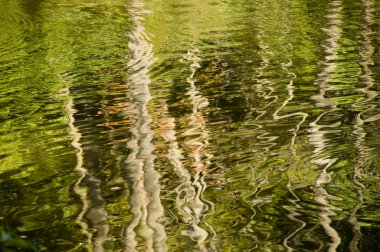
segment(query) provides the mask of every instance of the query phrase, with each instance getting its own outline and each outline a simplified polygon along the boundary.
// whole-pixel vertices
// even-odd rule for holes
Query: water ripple
[[[349,251],[354,252],[359,252],[358,243],[361,237],[361,229],[358,217],[358,211],[361,209],[364,202],[363,194],[366,190],[365,185],[361,181],[364,173],[363,168],[369,159],[368,154],[372,152],[365,145],[366,132],[363,127],[365,120],[363,120],[363,116],[366,112],[375,108],[375,105],[371,105],[371,101],[378,95],[377,92],[370,90],[374,85],[373,73],[368,66],[373,65],[373,58],[374,48],[372,45],[372,36],[373,32],[370,26],[374,24],[374,1],[370,0],[362,0],[363,10],[362,14],[364,22],[361,32],[362,42],[362,50],[360,50],[359,54],[361,58],[359,63],[362,69],[362,74],[359,79],[364,83],[365,87],[356,90],[365,94],[367,98],[366,100],[353,104],[353,106],[362,109],[356,116],[354,126],[354,133],[356,136],[355,146],[358,150],[358,154],[356,159],[356,163],[352,177],[353,182],[357,187],[356,191],[357,197],[357,202],[351,210],[349,215],[348,220],[352,227],[353,238],[351,240],[348,247]]]
[[[314,187],[314,200],[320,204],[319,221],[325,232],[330,238],[330,242],[328,245],[328,252],[335,251],[341,242],[341,238],[338,233],[331,225],[332,220],[330,216],[336,215],[335,211],[342,210],[330,204],[330,199],[340,200],[340,198],[331,195],[324,189],[324,185],[330,183],[333,172],[329,172],[328,168],[336,162],[337,158],[331,157],[327,154],[322,154],[331,143],[326,136],[330,133],[335,133],[339,132],[338,126],[340,126],[340,122],[331,123],[330,125],[320,125],[318,124],[322,117],[333,111],[337,105],[330,99],[326,97],[326,91],[330,88],[333,78],[332,74],[337,67],[336,60],[338,60],[338,52],[339,44],[338,42],[341,37],[341,29],[340,27],[342,23],[341,14],[343,8],[340,0],[329,2],[329,8],[326,17],[328,21],[327,27],[323,29],[327,36],[325,43],[325,59],[323,63],[322,73],[318,74],[318,78],[315,84],[319,86],[319,94],[310,98],[316,101],[316,106],[320,108],[329,108],[329,110],[322,113],[310,124],[309,135],[310,142],[314,147],[314,155],[312,161],[319,166],[323,167],[321,171],[316,179]]]
[[[147,13],[143,6],[143,2],[139,1],[134,1],[128,10],[132,18],[135,29],[129,33],[130,41],[128,45],[132,54],[127,65],[135,72],[128,79],[131,96],[134,105],[132,109],[126,109],[123,114],[132,114],[135,121],[129,131],[132,133],[132,139],[127,142],[127,147],[130,151],[130,153],[125,161],[125,168],[127,172],[130,193],[129,198],[130,198],[131,212],[134,217],[125,230],[125,251],[137,251],[138,245],[138,241],[137,236],[144,240],[143,245],[146,251],[167,251],[166,238],[166,233],[163,226],[160,222],[163,216],[163,208],[160,198],[160,186],[159,181],[160,175],[154,168],[154,146],[151,142],[153,138],[153,132],[150,127],[152,121],[147,106],[151,96],[149,89],[150,80],[148,67],[154,62],[152,50],[152,46],[141,22],[143,14]]]
[[[379,103],[378,88],[379,70],[377,13],[380,7],[375,0],[346,1],[288,0],[249,1],[243,0],[196,0],[188,2],[147,0],[53,1],[5,0],[0,9],[0,69],[2,74],[0,96],[0,224],[15,227],[23,236],[52,251],[295,251],[377,251],[379,184]]]

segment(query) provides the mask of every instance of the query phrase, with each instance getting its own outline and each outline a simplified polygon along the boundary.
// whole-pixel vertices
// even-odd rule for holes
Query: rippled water
[[[328,1],[304,0],[224,1],[208,0],[168,1],[146,0],[76,0],[0,0],[0,226],[15,229],[22,238],[38,245],[43,251],[380,251],[380,155],[379,47],[380,4],[373,0],[332,0]]]

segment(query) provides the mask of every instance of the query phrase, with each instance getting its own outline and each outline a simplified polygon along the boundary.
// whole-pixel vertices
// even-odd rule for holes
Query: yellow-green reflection
[[[0,67],[2,75],[0,97],[0,155],[1,225],[13,227],[47,251],[300,251],[376,251],[378,231],[379,143],[378,54],[378,4],[374,1],[239,0],[137,1],[79,1],[3,1],[0,7]]]

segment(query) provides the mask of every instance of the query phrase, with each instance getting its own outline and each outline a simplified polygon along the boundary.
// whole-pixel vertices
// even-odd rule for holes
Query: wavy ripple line
[[[272,93],[276,90],[271,86],[275,84],[271,81],[264,78],[260,78],[264,75],[265,70],[269,68],[270,66],[270,61],[268,55],[271,55],[272,53],[269,49],[269,48],[264,42],[260,33],[257,37],[259,41],[260,52],[259,53],[261,57],[261,61],[260,66],[256,71],[256,73],[253,78],[257,83],[256,87],[255,88],[257,92],[258,90],[258,97],[261,97],[267,100],[273,99],[259,110],[256,111],[260,114],[254,120],[258,120],[262,117],[268,112],[264,110],[264,109],[268,107],[272,104],[276,102],[278,98],[278,96],[273,96]],[[270,91],[265,91],[265,90],[269,90]]]
[[[73,138],[71,144],[76,150],[76,157],[77,161],[73,171],[78,172],[80,176],[74,185],[73,190],[80,198],[82,202],[82,208],[75,221],[81,228],[83,234],[87,237],[86,248],[89,251],[101,252],[104,251],[103,244],[109,231],[109,225],[106,223],[108,214],[106,210],[100,206],[104,204],[104,200],[101,194],[100,185],[101,185],[101,181],[91,174],[84,166],[84,150],[81,143],[81,139],[82,135],[79,130],[75,125],[75,118],[74,116],[77,111],[74,108],[73,99],[69,95],[69,88],[64,88],[57,93],[61,96],[63,95],[69,97],[66,103],[65,110],[68,116],[69,135]],[[85,218],[89,220],[91,224],[91,228],[95,228],[97,231],[95,235],[90,230],[89,224],[84,220]],[[81,186],[81,182],[86,182],[87,186]],[[83,246],[80,243],[79,246]]]
[[[153,132],[150,127],[152,120],[149,114],[147,105],[151,98],[149,88],[150,80],[148,68],[152,65],[154,61],[152,49],[153,45],[149,43],[149,39],[141,22],[143,19],[142,15],[147,13],[142,1],[133,1],[128,11],[131,16],[135,29],[128,34],[130,40],[128,44],[132,54],[127,66],[135,71],[128,79],[132,99],[135,106],[132,110],[124,110],[124,114],[133,114],[135,121],[130,130],[133,137],[127,144],[130,154],[125,162],[128,179],[130,186],[130,198],[131,212],[134,217],[126,229],[125,236],[125,251],[137,251],[138,242],[136,236],[141,237],[144,241],[145,251],[167,251],[167,247],[166,243],[167,237],[164,227],[160,222],[164,215],[164,210],[160,200],[160,186],[159,181],[160,175],[154,168],[154,145],[152,144]]]
[[[358,252],[359,250],[357,246],[361,236],[360,227],[357,217],[357,211],[360,209],[364,202],[363,193],[367,188],[359,181],[363,173],[363,167],[368,159],[368,154],[371,151],[364,145],[366,133],[363,127],[365,120],[362,118],[365,113],[375,108],[375,105],[368,105],[367,103],[371,102],[378,95],[377,92],[369,90],[374,86],[374,80],[372,76],[372,72],[369,67],[373,62],[372,57],[374,52],[374,48],[372,45],[371,36],[373,33],[370,26],[374,24],[374,0],[362,0],[363,12],[363,24],[361,32],[362,42],[362,49],[359,51],[360,59],[359,63],[362,69],[362,74],[359,79],[365,84],[365,87],[357,90],[367,96],[366,100],[353,104],[353,107],[362,107],[365,109],[358,113],[355,120],[353,133],[357,136],[355,143],[355,146],[358,151],[358,155],[356,159],[352,181],[357,187],[357,202],[351,210],[347,221],[351,224],[353,236],[348,247],[349,251],[354,252]]]
[[[279,115],[279,112],[286,107],[289,102],[293,100],[294,96],[294,90],[293,81],[296,77],[296,75],[287,69],[293,64],[290,58],[288,64],[282,64],[282,68],[288,72],[288,74],[291,78],[289,82],[286,87],[288,92],[288,97],[281,105],[273,114],[273,119],[276,120],[297,116],[301,117],[301,119],[296,125],[294,129],[292,129],[292,137],[290,141],[290,145],[289,148],[294,158],[296,155],[296,151],[294,146],[296,137],[301,125],[306,121],[308,114],[304,112],[296,112],[284,115]],[[289,199],[293,206],[293,207],[288,206],[284,205],[283,207],[289,211],[288,217],[295,222],[299,223],[299,227],[297,228],[286,237],[283,242],[284,245],[287,249],[287,251],[293,251],[294,249],[288,245],[288,241],[299,232],[306,226],[305,222],[297,218],[300,214],[295,209],[302,207],[296,203],[300,201],[300,200],[291,188],[291,182],[289,178],[287,187],[294,199]],[[292,47],[291,43],[288,47]]]
[[[263,117],[267,112],[265,109],[275,103],[280,98],[276,95],[274,95],[275,90],[274,86],[275,84],[270,80],[263,78],[264,74],[270,67],[270,57],[273,53],[270,51],[270,47],[266,44],[261,33],[257,37],[259,41],[261,61],[260,66],[256,71],[253,79],[257,82],[255,89],[259,96],[269,101],[264,107],[256,110],[259,114],[254,121],[257,121]],[[296,137],[301,125],[306,121],[308,114],[303,112],[295,112],[288,114],[280,115],[280,113],[294,97],[294,88],[293,81],[297,76],[288,70],[292,63],[290,50],[292,47],[291,43],[284,46],[287,49],[288,53],[286,54],[288,62],[281,64],[282,69],[286,72],[290,80],[286,87],[288,96],[277,109],[273,112],[272,117],[274,120],[278,120],[293,117],[301,117],[300,121],[295,126],[292,130],[292,137],[290,140],[289,148],[294,157],[296,153],[294,146]],[[284,239],[283,243],[289,252],[293,250],[288,244],[288,240],[303,229],[306,223],[296,217],[300,214],[294,210],[301,207],[296,202],[300,200],[291,189],[290,179],[287,188],[294,197],[294,200],[289,200],[292,204],[292,206],[282,206],[289,211],[288,217],[293,221],[300,225]],[[254,191],[252,194],[257,196],[260,192],[260,188],[268,184],[269,177],[272,173],[272,169],[267,169],[260,173],[253,171],[252,174],[252,181],[255,181],[255,186]],[[279,137],[275,136],[268,136],[268,133],[263,133],[256,138],[261,139],[267,139],[268,141],[273,143],[264,150],[269,151],[271,147],[275,145],[275,140]],[[251,208],[253,212],[251,218],[251,222],[253,221],[256,214],[255,204],[256,205],[261,201],[257,200]],[[259,129],[265,127],[257,123],[256,125]],[[285,29],[289,29],[288,24],[284,24]],[[261,29],[260,32],[261,32],[266,29]],[[259,206],[256,207],[260,210]]]
[[[168,152],[166,156],[169,161],[173,166],[176,172],[181,179],[181,183],[175,188],[176,196],[176,206],[183,222],[189,225],[189,229],[181,231],[181,234],[187,236],[192,241],[196,243],[195,249],[198,251],[206,251],[215,250],[215,246],[211,240],[211,247],[207,248],[205,243],[209,236],[209,232],[200,226],[203,224],[213,233],[212,241],[216,235],[212,227],[202,220],[206,212],[213,207],[213,203],[203,199],[202,195],[207,187],[203,175],[209,166],[212,155],[205,150],[209,144],[209,135],[206,126],[206,121],[201,110],[208,106],[208,100],[201,95],[197,89],[194,77],[196,71],[200,66],[199,61],[201,60],[197,55],[200,51],[196,49],[189,51],[181,62],[191,61],[190,67],[191,73],[186,81],[191,85],[186,94],[191,102],[193,113],[177,120],[184,121],[184,132],[177,132],[176,118],[168,117],[168,106],[165,100],[161,100],[160,112],[159,131],[157,136],[162,137],[168,145]],[[178,138],[186,138],[181,144]],[[182,161],[188,159],[189,165]]]
[[[257,109],[251,108],[252,112],[254,110],[259,114],[254,120],[254,125],[258,127],[258,130],[263,128],[264,126],[258,123],[259,120],[267,114],[266,108],[270,106],[278,100],[278,96],[274,95],[273,94],[275,90],[273,87],[274,83],[267,79],[261,78],[266,70],[270,67],[270,61],[268,55],[271,55],[272,53],[269,48],[265,43],[262,38],[262,34],[259,34],[257,37],[259,41],[259,45],[260,49],[259,55],[261,56],[261,60],[260,67],[256,69],[256,73],[254,75],[252,79],[256,81],[255,90],[258,94],[258,97],[262,97],[265,100],[270,100],[267,104],[261,108]],[[270,150],[270,148],[276,145],[275,140],[279,137],[275,136],[271,136],[268,132],[262,132],[257,138],[257,139],[266,141],[266,143],[272,143],[268,146],[264,147],[264,151],[266,152]]]
[[[59,94],[62,95],[68,96],[68,99],[66,103],[65,109],[68,116],[69,135],[71,135],[72,139],[71,145],[76,149],[76,165],[73,170],[79,173],[79,177],[74,185],[73,189],[75,193],[79,196],[82,202],[82,207],[81,211],[78,215],[75,222],[81,227],[83,233],[87,238],[87,250],[91,252],[92,237],[92,233],[88,230],[89,228],[87,222],[83,221],[84,216],[90,207],[90,203],[88,199],[88,188],[80,185],[81,183],[88,173],[87,169],[84,168],[83,163],[84,158],[82,145],[80,142],[82,136],[77,127],[75,127],[75,121],[74,114],[77,112],[74,108],[73,99],[69,95],[70,89],[66,88],[59,91]]]
[[[181,233],[197,243],[197,249],[200,251],[208,251],[205,245],[205,242],[209,235],[207,231],[199,225],[203,223],[215,233],[210,225],[202,221],[204,213],[208,212],[209,206],[213,203],[204,201],[202,195],[207,187],[203,177],[204,173],[210,164],[211,155],[205,150],[209,143],[209,135],[206,126],[206,120],[201,110],[208,106],[208,100],[200,94],[195,85],[195,81],[194,76],[197,70],[200,66],[199,61],[202,59],[195,55],[201,52],[196,49],[188,51],[185,59],[191,62],[190,68],[191,73],[187,80],[191,87],[186,94],[190,99],[192,106],[192,113],[186,118],[187,128],[181,135],[186,139],[183,143],[184,147],[189,150],[188,157],[191,158],[191,174],[180,161],[181,152],[178,148],[178,144],[174,141],[170,149],[172,154],[170,158],[177,171],[184,181],[175,189],[177,194],[176,201],[177,207],[186,223],[190,224],[191,228]]]
[[[274,112],[272,116],[274,120],[279,120],[291,117],[301,117],[300,121],[299,121],[291,131],[292,132],[292,136],[290,140],[289,148],[294,158],[297,155],[295,147],[294,148],[296,138],[301,125],[307,120],[308,114],[304,112],[295,112],[288,114],[280,115],[280,112],[293,100],[294,96],[294,87],[293,82],[297,77],[295,73],[289,71],[289,67],[291,67],[293,63],[290,57],[290,53],[288,52],[287,56],[289,56],[288,63],[282,63],[282,69],[287,73],[289,78],[290,78],[289,82],[286,86],[287,92],[288,97],[283,102]],[[301,207],[298,203],[300,200],[291,188],[291,181],[289,175],[288,176],[289,182],[288,180],[287,188],[293,197],[294,198],[287,201],[291,202],[292,206],[283,205],[284,208],[288,210],[288,218],[293,221],[299,224],[297,228],[288,235],[287,235],[283,241],[284,247],[289,251],[295,250],[287,242],[298,233],[306,226],[305,222],[297,218],[301,214],[295,210],[301,208]],[[292,50],[292,45],[290,42],[287,46],[288,51]],[[286,25],[286,29],[288,29],[288,25]]]
[[[339,132],[339,130],[333,130],[341,124],[338,122],[328,125],[319,125],[318,123],[322,117],[336,108],[336,104],[331,100],[325,97],[326,92],[331,85],[332,75],[337,66],[335,61],[338,60],[338,50],[339,46],[338,42],[341,37],[340,25],[342,24],[341,14],[342,8],[342,0],[334,0],[329,3],[328,15],[326,15],[327,21],[327,27],[323,29],[327,36],[324,47],[325,57],[323,64],[323,68],[315,83],[319,88],[319,94],[315,95],[310,98],[316,101],[316,106],[320,108],[329,108],[329,110],[322,113],[310,124],[309,135],[309,141],[314,147],[314,155],[311,161],[319,166],[324,167],[315,181],[314,190],[314,200],[320,204],[319,221],[325,232],[330,238],[330,242],[328,245],[328,251],[331,252],[335,251],[341,242],[341,238],[338,233],[331,225],[331,220],[330,216],[335,215],[335,211],[341,210],[329,203],[329,199],[341,199],[327,193],[323,186],[331,181],[332,176],[332,172],[328,172],[329,167],[336,162],[337,158],[331,158],[322,154],[325,149],[328,145],[328,140],[326,136],[328,133]]]
[[[296,77],[297,76],[293,73],[290,72],[288,73],[291,78],[289,82],[286,87],[288,92],[288,97],[282,104],[274,113],[273,116],[274,120],[277,120],[291,117],[295,116],[299,116],[302,118],[292,131],[293,133],[290,144],[290,148],[294,157],[296,154],[296,152],[294,148],[295,140],[300,127],[305,121],[308,116],[308,114],[304,112],[296,112],[284,115],[278,115],[281,110],[286,107],[289,102],[293,100],[294,96],[294,90],[293,81]],[[288,64],[283,64],[283,69],[287,70],[289,66],[293,65],[291,60],[290,59]]]

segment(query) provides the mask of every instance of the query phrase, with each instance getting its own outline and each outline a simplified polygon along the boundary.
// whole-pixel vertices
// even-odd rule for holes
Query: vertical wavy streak
[[[74,115],[77,111],[74,109],[73,100],[69,95],[70,92],[68,88],[63,89],[59,92],[68,96],[68,100],[66,103],[65,109],[68,116],[69,135],[71,135],[72,139],[71,145],[73,146],[76,151],[76,165],[74,169],[79,175],[79,177],[75,184],[73,189],[75,193],[79,196],[82,202],[82,207],[81,211],[78,215],[75,222],[81,227],[83,233],[87,238],[87,242],[86,246],[88,251],[91,251],[92,237],[92,233],[87,229],[89,229],[88,225],[83,219],[90,206],[90,203],[87,197],[88,195],[88,188],[84,187],[80,185],[83,180],[88,172],[83,165],[84,161],[82,144],[80,142],[82,136],[77,127],[74,126],[75,120]]]
[[[289,191],[292,195],[294,199],[289,199],[293,206],[285,206],[283,207],[289,211],[289,212],[287,216],[292,220],[295,222],[299,223],[299,227],[298,227],[292,232],[287,236],[285,238],[283,242],[284,245],[289,252],[294,251],[294,249],[288,245],[288,241],[304,228],[306,226],[306,222],[302,221],[296,217],[300,215],[301,214],[294,209],[301,208],[301,207],[297,202],[301,201],[298,196],[294,193],[291,187],[291,181],[289,180],[287,187]]]
[[[363,127],[364,121],[362,118],[363,114],[375,107],[375,105],[368,105],[367,103],[373,100],[378,94],[374,91],[369,90],[374,84],[374,80],[372,76],[372,72],[369,67],[373,63],[372,56],[374,52],[374,48],[371,44],[371,39],[372,31],[370,26],[374,24],[374,0],[362,0],[363,12],[363,23],[361,32],[362,42],[362,48],[359,52],[360,58],[360,65],[362,70],[362,74],[360,77],[361,82],[365,83],[365,87],[356,90],[363,93],[367,96],[367,99],[352,106],[357,107],[364,107],[364,110],[357,114],[354,126],[354,133],[357,137],[355,145],[358,151],[358,155],[352,180],[357,187],[357,202],[351,211],[348,220],[352,227],[353,237],[348,248],[350,252],[358,252],[357,244],[361,236],[359,223],[356,216],[357,212],[361,207],[363,203],[363,192],[366,188],[359,180],[362,172],[362,168],[367,158],[367,154],[369,151],[364,145],[366,133]]]
[[[77,150],[76,154],[77,162],[74,170],[80,174],[80,176],[74,186],[74,191],[80,198],[82,202],[82,209],[75,222],[82,228],[82,233],[86,235],[87,239],[86,247],[88,251],[100,252],[104,251],[103,244],[109,230],[109,226],[106,222],[107,218],[107,211],[103,208],[99,207],[104,203],[101,193],[100,188],[101,181],[91,174],[84,166],[84,152],[81,142],[80,144],[81,134],[75,124],[74,114],[77,112],[75,111],[72,98],[68,98],[65,109],[68,116],[69,133],[72,137],[72,146]],[[96,234],[94,235],[89,230],[89,224],[83,220],[85,218],[90,221],[91,227],[96,229]],[[68,88],[59,91],[68,95],[70,91]],[[79,184],[85,181],[88,186],[84,187]]]
[[[181,183],[176,189],[176,202],[177,208],[181,215],[184,222],[191,225],[191,229],[182,232],[182,234],[188,236],[191,240],[196,241],[198,251],[210,251],[210,248],[206,249],[203,243],[208,237],[208,232],[197,225],[202,221],[203,214],[208,208],[207,204],[213,209],[213,203],[209,202],[202,198],[202,193],[207,187],[207,186],[202,177],[196,174],[195,176],[190,173],[183,162],[185,151],[180,146],[177,137],[175,118],[169,117],[165,117],[161,118],[160,125],[160,129],[161,131],[160,136],[169,144],[168,149],[167,157],[170,162],[181,179]],[[205,225],[212,231],[213,235],[212,239],[216,239],[216,234],[211,226],[204,222]],[[167,107],[165,103],[161,112],[165,115],[167,114]],[[211,242],[211,249],[215,249],[215,245]]]
[[[319,85],[319,94],[313,96],[310,98],[316,101],[316,106],[321,108],[326,107],[335,108],[336,104],[329,99],[325,98],[325,94],[327,90],[330,86],[330,82],[332,78],[331,73],[336,69],[337,65],[334,61],[338,59],[338,55],[337,48],[339,47],[338,42],[341,37],[341,32],[339,27],[342,22],[340,15],[342,8],[342,4],[340,0],[335,0],[330,2],[329,7],[329,13],[326,17],[328,20],[328,26],[322,30],[326,33],[327,37],[325,44],[325,59],[323,63],[323,67],[322,72],[318,74],[318,78],[315,84]]]
[[[196,49],[189,50],[184,59],[191,62],[190,67],[191,73],[186,81],[191,85],[186,94],[191,102],[192,108],[191,114],[180,120],[185,122],[183,133],[177,133],[176,128],[176,119],[167,116],[162,118],[160,122],[161,136],[168,144],[168,149],[167,158],[173,166],[176,172],[181,179],[181,183],[175,188],[176,196],[176,205],[179,212],[184,223],[188,224],[191,228],[182,231],[182,235],[189,237],[189,239],[196,242],[196,251],[211,251],[206,246],[205,241],[209,237],[209,233],[201,227],[201,224],[206,225],[213,234],[212,240],[216,236],[215,232],[212,227],[203,221],[203,216],[213,204],[203,199],[202,195],[207,186],[204,180],[203,174],[209,166],[212,156],[205,150],[209,144],[208,140],[209,136],[206,126],[206,121],[201,110],[208,106],[208,100],[200,95],[195,84],[194,76],[199,66],[200,58],[195,55],[201,51]],[[166,115],[168,109],[166,104],[163,104],[161,114]],[[185,137],[181,147],[178,141],[178,137]],[[189,163],[189,167],[181,160],[188,159]],[[215,248],[211,241],[211,249]]]
[[[88,189],[88,195],[90,198],[91,206],[88,210],[86,214],[86,218],[91,222],[91,227],[96,229],[96,233],[93,238],[93,247],[95,252],[103,252],[104,250],[103,244],[107,237],[110,228],[107,223],[108,215],[107,211],[101,207],[105,202],[102,196],[100,186],[102,181],[89,173],[85,179],[86,183],[89,184]]]
[[[274,112],[272,116],[275,121],[291,117],[300,117],[299,121],[291,131],[292,135],[289,145],[289,149],[294,157],[296,155],[296,151],[294,147],[296,138],[301,125],[306,121],[308,114],[303,112],[297,112],[281,115],[281,111],[294,99],[294,88],[293,81],[297,76],[288,69],[292,66],[291,53],[292,44],[288,43],[283,45],[287,52],[285,56],[286,56],[288,62],[281,64],[282,69],[286,71],[289,81],[286,87],[288,96]],[[256,89],[259,93],[258,96],[270,101],[262,109],[258,110],[259,114],[254,120],[258,120],[268,112],[264,110],[277,101],[279,97],[273,94],[275,91],[273,82],[262,77],[266,69],[270,69],[270,56],[272,56],[272,52],[270,50],[270,46],[266,44],[262,34],[258,34],[258,39],[260,48],[261,64],[257,70],[257,74],[253,77],[257,82]],[[294,210],[301,207],[297,203],[299,199],[293,192],[290,185],[290,179],[287,188],[294,197],[294,199],[289,200],[293,206],[284,206],[289,212],[288,217],[296,223],[299,226],[285,238],[283,242],[288,251],[294,250],[288,245],[288,241],[298,232],[303,229],[306,223],[301,220],[297,219],[297,215],[300,215]],[[267,170],[267,174],[262,174],[264,177],[262,181],[256,185],[255,192],[256,193],[272,172]],[[278,139],[274,136],[269,137],[264,133],[257,138],[262,139],[268,138],[269,142]],[[289,28],[288,24],[286,22],[282,25],[285,30]],[[258,124],[257,123],[258,129],[264,127]],[[272,147],[270,146],[266,148],[267,152]],[[253,208],[253,214],[257,211]],[[253,220],[254,215],[250,218]],[[269,91],[264,91],[266,89]]]
[[[258,132],[262,131],[256,138],[259,140],[265,140],[265,146],[263,146],[263,152],[268,153],[272,147],[276,145],[276,140],[279,136],[272,136],[269,132],[265,132],[264,125],[260,124],[260,119],[269,113],[268,109],[272,104],[276,103],[279,98],[275,93],[275,83],[271,80],[265,77],[265,73],[271,68],[271,57],[273,53],[265,38],[267,27],[259,27],[257,38],[260,50],[258,53],[260,57],[260,66],[256,68],[252,78],[253,81],[255,81],[254,90],[258,97],[269,101],[258,109],[250,105],[250,111],[248,114],[249,117],[254,111],[259,114],[251,121],[249,123],[257,127],[256,129]],[[269,178],[272,172],[271,167],[262,171],[255,169],[261,164],[256,164],[251,170],[251,175],[250,179],[253,186],[249,196],[244,197],[243,200],[252,212],[250,219],[242,230],[249,230],[252,223],[255,223],[255,218],[258,212],[256,208],[260,211],[259,200],[253,202],[249,198],[250,195],[257,195],[260,193],[260,189],[269,183]],[[262,163],[266,161],[265,157]],[[255,239],[255,243],[259,241]],[[249,90],[247,91],[251,92],[253,91]]]
[[[288,74],[291,79],[286,87],[288,92],[288,97],[281,105],[273,114],[273,119],[276,120],[282,119],[290,117],[297,116],[301,117],[301,119],[296,125],[294,129],[292,129],[293,134],[291,139],[289,148],[294,158],[296,155],[296,151],[294,146],[296,137],[300,127],[305,121],[308,116],[308,114],[304,112],[296,112],[284,115],[278,115],[281,110],[286,107],[289,102],[293,100],[294,96],[294,90],[293,81],[296,77],[295,74],[288,71],[288,67],[292,65],[292,61],[290,59],[288,64],[283,64],[282,66],[284,70],[287,70]],[[289,211],[288,217],[295,222],[299,223],[299,227],[297,228],[286,237],[283,242],[284,245],[287,249],[287,251],[293,251],[294,249],[288,245],[288,241],[295,235],[299,232],[306,226],[305,222],[296,217],[301,214],[294,210],[301,207],[296,203],[300,200],[292,190],[291,187],[291,182],[289,179],[287,186],[288,189],[294,198],[289,200],[294,207],[285,206],[283,207]]]
[[[312,162],[324,168],[316,179],[314,187],[314,200],[321,205],[321,210],[319,213],[319,221],[325,232],[330,238],[330,242],[328,245],[328,252],[334,252],[342,241],[338,233],[331,225],[331,215],[335,215],[335,211],[339,209],[330,204],[329,200],[333,198],[339,199],[329,194],[322,186],[331,181],[331,174],[328,169],[337,159],[324,156],[323,151],[328,145],[327,133],[340,132],[333,129],[339,126],[339,122],[328,125],[319,125],[318,123],[324,115],[334,110],[337,104],[325,97],[326,92],[331,85],[332,75],[337,66],[335,61],[338,59],[338,54],[337,49],[339,46],[338,42],[341,36],[340,26],[342,22],[341,18],[342,4],[341,0],[334,0],[329,3],[328,13],[326,16],[328,25],[324,30],[327,36],[325,43],[325,58],[322,71],[318,76],[315,84],[319,86],[319,94],[310,97],[316,102],[316,106],[322,108],[329,108],[329,110],[321,114],[310,124],[309,135],[309,141],[314,147],[314,154]]]
[[[294,146],[296,137],[300,127],[305,121],[308,116],[308,114],[304,112],[295,112],[288,114],[283,115],[279,115],[280,111],[286,107],[290,101],[292,101],[294,97],[294,90],[293,81],[296,77],[296,75],[287,69],[292,65],[292,61],[290,58],[288,64],[282,64],[282,68],[287,72],[289,77],[291,78],[289,82],[286,87],[288,94],[288,98],[284,100],[280,107],[278,107],[272,115],[274,120],[278,120],[282,119],[296,116],[301,117],[301,119],[292,130],[292,139],[291,137],[289,148],[294,158],[296,155],[296,151]],[[299,199],[291,189],[291,182],[289,179],[288,183],[287,188],[294,198],[289,200],[293,205],[295,207],[284,206],[289,212],[288,217],[292,220],[300,224],[300,226],[286,237],[283,242],[284,246],[286,247],[289,252],[295,250],[288,245],[288,241],[296,234],[305,227],[306,223],[303,221],[296,218],[300,214],[294,209],[301,207],[297,203]],[[289,45],[290,49],[292,46],[290,43]]]
[[[301,118],[300,122],[296,125],[294,129],[292,130],[293,134],[292,139],[291,137],[290,147],[289,147],[295,157],[296,153],[296,152],[294,148],[295,140],[297,136],[298,131],[300,127],[305,121],[308,115],[307,113],[303,112],[296,112],[284,115],[278,115],[281,110],[286,107],[289,102],[294,98],[294,90],[293,81],[296,77],[297,76],[293,73],[289,72],[289,77],[293,78],[291,79],[286,87],[288,92],[288,97],[282,104],[273,114],[273,119],[276,120],[282,119],[295,116],[300,116]],[[287,69],[288,67],[292,65],[292,61],[290,60],[288,64],[283,64],[283,69]]]
[[[183,181],[176,189],[177,194],[176,201],[177,207],[183,218],[183,220],[191,226],[189,230],[183,231],[184,234],[197,243],[197,249],[201,251],[207,251],[204,243],[209,235],[207,231],[200,226],[201,223],[207,224],[202,221],[204,213],[208,211],[209,206],[201,196],[207,187],[206,183],[204,182],[203,175],[210,163],[211,155],[205,149],[209,144],[208,140],[209,136],[206,126],[206,121],[201,110],[208,106],[208,100],[200,94],[195,85],[195,81],[194,76],[197,70],[200,66],[199,62],[201,59],[195,55],[201,51],[195,49],[188,51],[185,59],[191,62],[190,68],[192,72],[186,81],[191,85],[187,93],[192,105],[192,113],[186,118],[187,128],[182,134],[186,139],[183,144],[185,149],[188,150],[188,157],[191,158],[191,173],[186,169],[179,159],[181,154],[176,141],[172,141],[170,149],[170,159]]]
[[[255,110],[259,115],[253,120],[256,121],[260,120],[267,112],[265,109],[274,103],[278,100],[278,96],[272,94],[276,90],[272,87],[274,83],[267,79],[261,78],[266,70],[270,67],[270,60],[268,56],[273,53],[269,50],[269,46],[265,44],[262,33],[257,36],[259,43],[261,60],[260,67],[258,67],[252,79],[256,81],[255,90],[258,94],[258,96],[270,101],[264,106],[261,108]],[[265,147],[264,151],[269,151],[271,147],[275,145],[275,140],[279,137],[275,136],[271,136],[265,132],[260,135],[256,137],[260,140],[264,140],[268,143],[273,143]],[[262,129],[264,126],[257,123],[253,124],[258,127],[257,130]]]
[[[258,35],[258,36],[260,51],[259,53],[261,57],[261,61],[260,66],[256,71],[257,73],[254,75],[253,80],[257,81],[256,89],[258,92],[258,97],[262,97],[266,100],[272,99],[271,101],[264,106],[261,110],[256,111],[260,114],[254,120],[258,120],[262,117],[267,113],[264,109],[271,105],[272,104],[277,101],[278,97],[276,96],[272,96],[273,91],[274,93],[274,89],[275,88],[271,87],[274,83],[271,81],[264,78],[261,78],[263,75],[266,69],[270,68],[270,64],[268,56],[272,54],[268,47],[263,40],[261,34]],[[266,89],[270,91],[268,92],[263,90],[265,90]]]
[[[153,138],[153,132],[150,127],[152,120],[149,114],[147,105],[151,98],[149,88],[150,80],[148,67],[153,64],[154,60],[152,50],[152,44],[149,43],[149,39],[141,22],[143,14],[148,12],[143,8],[143,1],[133,1],[128,11],[131,16],[135,29],[128,34],[130,40],[128,45],[133,55],[127,65],[135,72],[128,79],[132,99],[136,106],[134,109],[124,111],[125,114],[133,114],[135,122],[130,131],[133,137],[127,144],[130,154],[125,162],[128,179],[130,186],[130,197],[131,213],[135,216],[125,231],[125,251],[136,251],[137,244],[136,235],[144,240],[145,251],[167,251],[166,239],[167,239],[164,227],[160,222],[164,214],[164,210],[160,200],[160,186],[159,181],[160,175],[154,168],[154,146],[151,142]]]
[[[278,114],[282,109],[286,107],[289,102],[294,98],[294,92],[293,79],[296,78],[295,74],[289,72],[289,75],[293,77],[287,85],[288,97],[282,104],[274,113],[273,116],[274,120],[282,119],[294,116],[300,116],[301,120],[297,123],[295,127],[292,131],[293,135],[291,139],[289,148],[291,151],[293,156],[296,156],[296,151],[294,147],[296,137],[300,127],[305,121],[308,116],[308,114],[304,112],[296,112],[280,116]],[[292,252],[294,249],[288,245],[288,241],[295,235],[299,232],[306,226],[305,222],[297,218],[298,215],[301,215],[294,209],[300,208],[300,204],[297,204],[300,200],[291,188],[291,183],[290,178],[287,187],[294,199],[288,199],[294,207],[284,206],[289,212],[288,217],[295,222],[299,223],[299,227],[298,227],[285,238],[283,242],[284,246],[288,249],[286,250]],[[283,68],[286,68],[292,64],[290,60],[289,65],[283,65]]]

